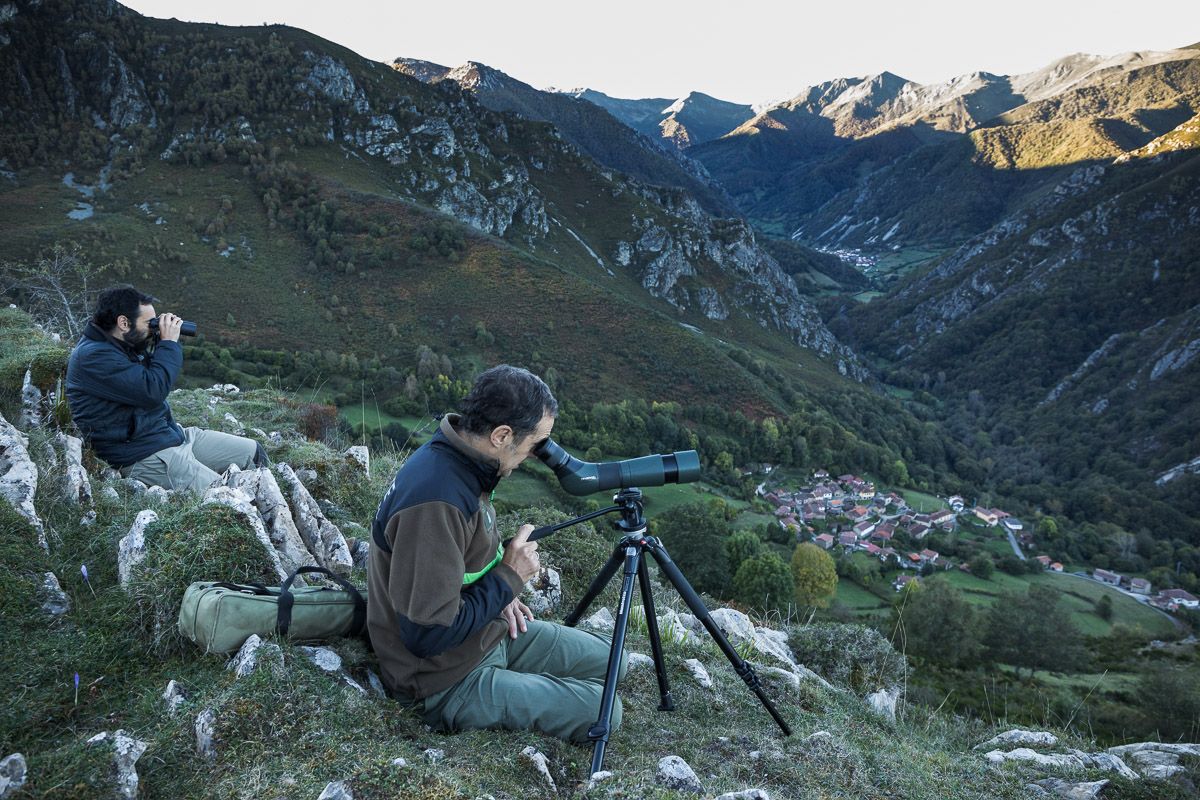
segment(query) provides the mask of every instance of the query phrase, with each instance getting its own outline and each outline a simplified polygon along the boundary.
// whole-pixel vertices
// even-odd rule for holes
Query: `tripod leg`
[[[617,548],[624,551],[624,571],[620,598],[597,722],[588,730],[588,737],[594,744],[590,775],[601,771],[606,746],[611,730],[611,718],[629,617],[635,577],[638,572],[642,556],[641,547],[633,544],[622,544]]]
[[[607,562],[594,579],[577,605],[564,619],[564,625],[574,627],[582,617],[596,597],[601,593],[623,562],[625,558],[623,545],[618,544]]]
[[[694,614],[702,623],[739,675],[759,700],[786,736],[791,736],[791,729],[765,694],[754,670],[736,651],[720,629],[712,619],[710,613],[664,548],[656,539],[648,538],[644,547],[650,550],[662,571]]]
[[[646,620],[648,636],[650,641],[657,679],[660,691],[660,703],[659,710],[669,711],[674,709],[674,704],[668,683],[652,591],[648,570],[647,561],[643,558],[639,563],[638,575]]]

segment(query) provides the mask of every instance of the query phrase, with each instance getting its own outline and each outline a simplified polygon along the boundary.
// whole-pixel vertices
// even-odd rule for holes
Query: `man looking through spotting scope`
[[[69,357],[65,392],[73,421],[97,455],[119,471],[122,476],[169,489],[187,489],[201,494],[233,463],[243,469],[268,463],[265,451],[252,439],[194,427],[182,428],[174,420],[167,398],[182,370],[183,352],[178,340],[181,333],[195,335],[195,326],[168,312],[157,316],[153,304],[157,299],[126,285],[110,287],[98,295],[93,315]]]
[[[481,374],[462,403],[461,414],[446,414],[434,436],[405,462],[382,500],[373,522],[368,597],[368,630],[388,688],[394,698],[417,709],[429,725],[446,730],[489,729],[532,729],[574,742],[586,742],[589,727],[596,721],[609,657],[610,642],[595,634],[536,619],[519,597],[525,583],[540,571],[537,541],[528,541],[533,525],[522,525],[506,547],[501,547],[491,495],[500,481],[511,474],[552,432],[558,404],[543,380],[521,368],[501,364]],[[613,730],[621,723],[619,699],[612,715]]]

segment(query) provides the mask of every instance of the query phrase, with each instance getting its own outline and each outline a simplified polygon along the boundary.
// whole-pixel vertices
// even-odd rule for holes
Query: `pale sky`
[[[694,90],[739,103],[766,103],[793,97],[804,87],[835,78],[866,75],[886,70],[920,83],[937,83],[974,70],[1011,75],[1035,70],[1064,55],[1080,52],[1109,56],[1133,50],[1165,50],[1200,42],[1200,1],[1159,0],[1149,5],[1110,0],[1008,0],[996,4],[958,0],[837,2],[816,5],[799,2],[614,0],[586,4],[571,0],[464,0],[411,2],[230,0],[134,0],[124,4],[147,16],[235,25],[283,24],[305,29],[374,60],[388,62],[400,55],[454,67],[468,60],[486,63],[536,87],[588,87],[621,98],[680,97]]]

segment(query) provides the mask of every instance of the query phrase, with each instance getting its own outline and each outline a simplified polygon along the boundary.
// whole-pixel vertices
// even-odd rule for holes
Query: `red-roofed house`
[[[940,554],[930,549],[926,549],[920,552],[920,560],[924,563],[936,564]]]
[[[1044,569],[1048,569],[1051,564],[1051,557],[1044,555],[1039,555],[1034,559],[1039,562]]]
[[[857,546],[857,536],[852,532],[846,532],[839,534],[838,543],[843,546],[853,548]]]
[[[878,546],[868,542],[863,546],[867,553],[873,556],[878,556],[882,551]]]
[[[1062,573],[1064,568],[1062,562],[1053,562],[1050,566],[1051,571]]]
[[[1151,593],[1151,584],[1148,580],[1141,578],[1133,578],[1130,582],[1130,591],[1134,593],[1149,596]]]
[[[827,550],[832,548],[834,543],[834,539],[832,535],[828,534],[819,534],[814,541],[821,547]]]
[[[875,523],[868,521],[862,521],[853,526],[853,530],[857,537],[861,539],[868,537],[875,528]]]
[[[926,523],[914,523],[909,531],[910,536],[919,541],[929,534],[931,529]]]
[[[1122,575],[1098,568],[1093,570],[1093,577],[1097,580],[1113,586],[1119,586],[1122,578]]]
[[[986,509],[981,507],[977,507],[972,510],[975,516],[984,522],[989,526],[996,526],[1000,520],[993,509]]]
[[[919,586],[920,581],[918,577],[914,575],[900,574],[893,583],[894,588],[898,592],[902,590],[912,582]]]
[[[955,518],[954,512],[949,509],[943,509],[933,512],[930,516],[930,524],[937,526],[953,525]]]
[[[1181,589],[1172,589],[1161,591],[1158,596],[1176,607],[1197,608],[1200,604],[1200,600],[1186,591]]]

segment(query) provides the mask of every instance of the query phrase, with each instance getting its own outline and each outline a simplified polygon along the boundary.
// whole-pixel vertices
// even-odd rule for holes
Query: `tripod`
[[[792,731],[765,694],[754,670],[735,650],[713,620],[706,607],[658,540],[647,535],[641,489],[632,487],[621,489],[614,499],[614,506],[533,531],[528,539],[533,540],[574,524],[612,512],[620,512],[621,520],[613,524],[626,533],[617,543],[612,555],[590,585],[576,607],[563,622],[573,628],[619,569],[623,568],[622,586],[598,719],[587,734],[594,747],[590,774],[601,771],[606,747],[611,731],[611,717],[615,699],[619,669],[630,615],[635,575],[639,583],[660,695],[659,710],[668,711],[675,707],[668,683],[645,552],[653,556],[661,571],[718,645],[737,673],[756,696],[787,737]]]

